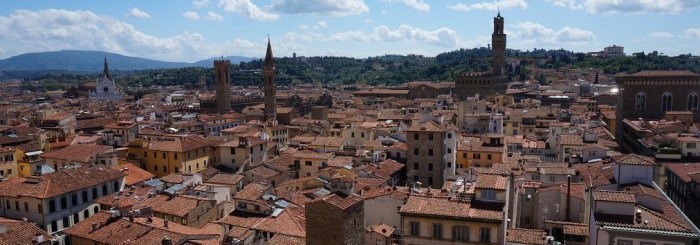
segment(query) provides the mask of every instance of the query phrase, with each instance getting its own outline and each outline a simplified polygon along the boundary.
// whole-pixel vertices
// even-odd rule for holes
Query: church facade
[[[109,73],[108,64],[106,57],[105,56],[103,72],[103,77],[98,80],[96,85],[95,90],[90,92],[89,97],[92,100],[119,100],[124,99],[121,92],[112,79]]]
[[[504,32],[504,19],[499,13],[494,19],[494,30],[492,34],[492,70],[489,72],[471,72],[458,75],[455,79],[455,89],[458,97],[463,100],[468,97],[472,97],[478,94],[483,97],[492,96],[498,94],[504,94],[507,88],[507,76],[505,72],[506,35]]]

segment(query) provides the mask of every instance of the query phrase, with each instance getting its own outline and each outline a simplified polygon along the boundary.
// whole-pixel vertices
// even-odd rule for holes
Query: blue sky
[[[53,0],[49,1],[4,1],[0,10],[0,59],[24,53],[59,50],[97,50],[168,61],[195,61],[215,56],[230,55],[260,57],[264,56],[267,34],[271,39],[275,56],[290,56],[295,52],[301,56],[325,55],[363,57],[391,54],[420,54],[432,56],[442,52],[463,48],[481,47],[489,44],[493,18],[499,7],[505,19],[509,48],[527,49],[538,48],[556,49],[561,48],[577,51],[596,51],[613,44],[624,46],[627,53],[657,50],[665,54],[700,53],[700,0],[443,0],[439,1],[419,0],[257,0],[91,1],[80,0],[70,1]]]

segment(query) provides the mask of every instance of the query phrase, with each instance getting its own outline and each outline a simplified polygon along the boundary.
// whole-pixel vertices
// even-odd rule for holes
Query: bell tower
[[[275,68],[271,45],[269,37],[268,36],[268,41],[266,53],[263,70],[264,90],[264,97],[265,106],[264,111],[265,117],[265,121],[272,119],[276,119],[276,89],[275,72]]]
[[[494,30],[492,34],[492,45],[493,65],[493,76],[498,77],[504,76],[505,61],[506,41],[506,35],[504,32],[504,18],[500,14],[500,10],[497,15],[494,19]]]
[[[231,99],[230,90],[230,74],[231,64],[229,60],[214,60],[215,83],[216,95],[216,112],[220,114],[225,114],[229,112],[231,106],[230,97]]]

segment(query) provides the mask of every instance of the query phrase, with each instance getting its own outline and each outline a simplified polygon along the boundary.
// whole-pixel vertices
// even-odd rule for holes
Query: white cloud
[[[374,22],[372,19],[365,19],[364,22],[370,24]]]
[[[676,14],[686,10],[700,6],[700,1],[696,0],[546,0],[556,6],[564,7],[568,7],[572,9],[584,9],[589,12],[594,13],[614,14],[615,13],[634,13],[638,14],[643,13],[653,13]]]
[[[218,6],[222,8],[227,12],[232,12],[246,17],[253,20],[274,21],[279,19],[279,15],[275,13],[269,12],[260,8],[253,3],[249,0],[219,0]]]
[[[147,13],[135,7],[130,10],[129,16],[139,18],[150,18],[150,15]]]
[[[194,8],[203,8],[209,6],[209,0],[193,0],[192,3]]]
[[[430,5],[426,3],[422,0],[385,0],[385,1],[393,3],[399,2],[417,10],[425,12],[430,11]]]
[[[218,54],[212,47],[234,47],[232,43],[205,43],[204,37],[198,33],[184,32],[178,35],[166,37],[158,37],[140,31],[130,24],[108,16],[98,15],[90,11],[75,11],[56,9],[48,9],[46,10],[17,10],[8,15],[0,15],[0,47],[4,48],[8,56],[17,55],[22,53],[63,50],[97,50],[117,53],[125,55],[172,61],[195,61],[199,59],[212,57]],[[242,50],[240,55],[251,55],[249,50]],[[259,52],[264,52],[264,48],[261,43]]]
[[[384,25],[379,26],[374,29],[374,34],[378,40],[385,41],[398,41],[411,40],[443,47],[455,47],[459,45],[461,41],[457,34],[454,30],[444,27],[438,29],[433,31],[422,30],[422,29],[403,24],[398,29],[392,30]]]
[[[673,38],[674,36],[673,34],[666,32],[660,31],[662,32],[655,32],[649,33],[649,36],[655,38],[662,38],[666,39],[669,38]]]
[[[327,23],[324,21],[319,21],[316,26],[317,27],[319,28],[317,29],[324,29],[328,27]]]
[[[312,26],[308,24],[302,24],[298,26],[298,29],[302,30],[317,29],[326,29],[328,26],[327,22],[323,21],[318,21],[317,23]]]
[[[331,41],[343,42],[352,41],[368,41],[372,38],[361,31],[346,31],[348,32],[343,32],[331,34],[326,40]]]
[[[687,29],[683,32],[683,36],[687,38],[700,38],[700,28],[694,29],[690,28],[692,29]]]
[[[339,16],[354,15],[358,15],[369,11],[369,8],[363,0],[275,0],[270,8],[274,10],[285,13],[294,14],[315,14]]]
[[[529,45],[533,45],[556,46],[565,43],[578,43],[592,41],[596,39],[596,38],[593,32],[576,28],[568,27],[564,27],[559,30],[550,29],[539,23],[527,22],[522,22],[514,24],[515,30],[513,34],[518,38],[522,39],[523,42]]]
[[[224,17],[223,16],[218,14],[214,12],[209,11],[206,16],[205,18],[208,20],[213,21],[223,21],[224,19]]]
[[[513,8],[517,8],[526,9],[528,5],[525,0],[500,0],[496,1],[489,2],[469,3],[471,4],[459,3],[447,6],[451,9],[459,11],[484,10],[495,11],[499,9]]]
[[[200,17],[198,13],[190,11],[187,11],[182,14],[183,17],[190,20],[196,20],[200,19]]]
[[[384,10],[383,11],[382,9],[381,14],[388,14],[388,11]]]
[[[298,26],[298,29],[303,30],[307,30],[312,28],[307,24],[302,24]]]

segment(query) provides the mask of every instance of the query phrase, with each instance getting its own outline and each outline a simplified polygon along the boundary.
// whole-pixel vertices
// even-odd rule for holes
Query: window
[[[483,190],[481,193],[481,198],[487,200],[495,200],[496,198],[496,192],[493,190]]]
[[[29,206],[27,202],[24,202],[24,208],[25,212],[29,212]]]
[[[419,169],[419,165],[416,161],[414,164],[414,169],[418,170]]]
[[[53,221],[51,224],[51,230],[52,232],[56,232],[58,230],[57,221]]]
[[[662,111],[667,111],[672,110],[672,95],[669,93],[667,92],[662,95]]]
[[[153,158],[157,158],[157,153],[155,152],[153,152]]]
[[[178,159],[178,155],[176,152],[174,155],[174,160],[177,160]]]
[[[82,201],[83,203],[88,202],[88,192],[85,190],[84,189],[81,195],[82,195]]]
[[[462,158],[466,159],[467,157],[467,153],[463,153],[462,156]]]
[[[487,154],[487,160],[492,160],[492,155],[491,154]]]
[[[692,92],[692,93],[688,95],[688,105],[687,107],[688,111],[697,111],[698,109],[698,105],[700,100],[698,94],[694,92]]]
[[[113,190],[116,191],[114,192],[119,191],[120,187],[119,189],[119,183],[120,182],[117,181],[113,182],[113,188],[114,186]]]
[[[433,139],[433,134],[431,133],[428,135],[428,138],[431,142]]]
[[[428,154],[429,156],[433,156],[433,149],[428,149]]]
[[[432,186],[433,184],[433,177],[428,177],[428,185]]]
[[[414,221],[410,222],[410,235],[415,236],[419,236],[420,234],[420,223],[418,222],[412,222]]]
[[[452,138],[452,134],[450,133],[448,133],[447,136],[448,139],[451,139]]]
[[[312,161],[305,161],[305,165],[308,166],[312,166]]]
[[[361,138],[365,138],[365,136],[364,132],[361,132]]]
[[[63,209],[67,208],[67,198],[64,196],[63,195],[60,199],[60,205],[61,209]]]
[[[93,214],[95,214],[99,212],[99,206],[95,206],[93,209]]]
[[[696,143],[686,143],[686,148],[693,149],[697,148],[696,147]]]
[[[641,92],[640,92],[636,94],[635,101],[635,110],[641,111],[646,109],[646,97],[645,93]]]
[[[43,214],[43,206],[42,204],[38,204],[37,207],[38,213]]]
[[[413,137],[414,135],[413,139],[414,137],[414,140],[419,140],[419,136],[418,133],[414,133]]]
[[[634,243],[630,240],[618,240],[617,243],[619,245],[631,245]]]
[[[556,182],[556,177],[554,176],[550,176],[549,178],[550,182]]]
[[[433,224],[433,230],[432,237],[438,239],[442,239],[442,224]]]
[[[450,148],[448,148],[447,151],[447,153],[452,153],[452,149]]]
[[[238,208],[242,209],[246,209],[246,203],[239,202],[237,206],[238,206]]]
[[[79,214],[77,213],[73,215],[73,224],[77,224],[79,221]]]
[[[433,171],[433,164],[431,163],[428,164],[428,169],[429,171]]]
[[[94,199],[98,197],[98,195],[96,187],[95,186],[92,190],[92,199]]]
[[[102,187],[102,195],[107,195],[108,193],[108,189],[106,184],[105,183]]]
[[[482,242],[491,242],[491,235],[490,228],[481,227],[480,230],[480,237],[479,241]]]
[[[355,137],[355,133],[353,132],[351,132],[351,137],[354,138]]]
[[[480,159],[480,154],[476,153],[473,154],[473,159]]]
[[[530,224],[531,220],[529,216],[525,216],[527,217],[524,217],[524,223],[526,224]]]
[[[656,243],[652,242],[640,242],[640,245],[656,245]]]
[[[158,172],[158,166],[156,165],[154,165],[154,172]]]
[[[85,209],[87,210],[84,210],[83,214],[83,218],[85,219],[89,217],[89,210]]]
[[[449,168],[453,167],[452,166],[451,162],[447,162],[447,167]]]
[[[66,228],[70,226],[68,217],[64,217],[62,221],[63,228]]]
[[[465,226],[456,225],[452,227],[452,239],[458,241],[469,241],[469,227]]]
[[[419,155],[419,149],[418,148],[414,148],[414,155]]]
[[[72,194],[71,197],[71,205],[75,206],[78,205],[78,199],[76,194]]]

